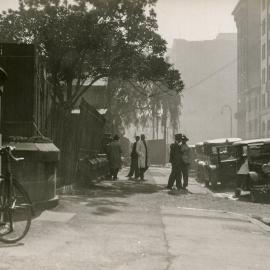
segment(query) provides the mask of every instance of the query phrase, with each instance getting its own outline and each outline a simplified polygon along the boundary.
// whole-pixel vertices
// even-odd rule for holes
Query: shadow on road
[[[152,194],[164,189],[164,187],[160,185],[156,185],[156,184],[149,181],[139,181],[141,182],[132,181],[126,180],[128,181],[111,181],[91,182],[91,184],[85,187],[79,186],[75,186],[70,190],[61,193],[60,195],[77,196],[82,196],[94,198],[116,197],[123,198],[136,194]],[[106,205],[107,203],[105,200],[104,202]]]

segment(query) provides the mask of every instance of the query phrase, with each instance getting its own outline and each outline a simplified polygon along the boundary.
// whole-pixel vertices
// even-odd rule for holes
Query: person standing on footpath
[[[181,151],[182,161],[181,167],[180,165],[182,176],[183,174],[183,188],[185,191],[188,185],[188,172],[191,161],[191,155],[190,148],[187,143],[188,139],[189,140],[184,134],[182,137],[182,143],[180,147]]]
[[[149,166],[148,153],[148,148],[146,143],[145,136],[144,134],[141,135],[141,139],[138,143],[137,141],[136,151],[138,155],[138,163],[140,179],[143,180],[144,180],[144,175],[147,170]]]
[[[181,150],[182,134],[176,134],[175,137],[175,142],[170,145],[170,156],[169,163],[170,161],[172,167],[167,186],[167,190],[168,189],[172,190],[173,187],[176,180],[176,186],[179,191],[182,187],[181,179],[182,177],[182,172],[181,168],[182,162],[182,154]]]
[[[139,142],[140,138],[141,137],[137,136],[135,137],[135,141],[132,146],[131,157],[131,161],[130,170],[127,176],[125,177],[129,177],[131,179],[135,172],[135,180],[138,179],[139,175],[138,159],[138,155],[136,151],[137,143]]]
[[[110,145],[109,155],[110,163],[110,167],[112,175],[113,180],[117,180],[117,176],[119,171],[120,170],[122,161],[121,160],[121,154],[122,152],[119,140],[119,136],[117,135],[115,135],[111,144]]]

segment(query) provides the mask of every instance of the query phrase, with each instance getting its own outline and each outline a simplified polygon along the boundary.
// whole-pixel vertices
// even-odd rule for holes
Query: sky
[[[221,32],[236,32],[235,23],[231,14],[238,1],[239,0],[158,0],[156,10],[158,18],[159,32],[167,41],[169,48],[171,45],[174,38],[181,38],[189,40],[202,40],[213,39]],[[4,10],[8,8],[18,8],[18,0],[0,0],[0,10]]]

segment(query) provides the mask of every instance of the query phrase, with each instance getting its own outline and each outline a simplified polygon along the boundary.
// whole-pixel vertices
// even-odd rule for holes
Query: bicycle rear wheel
[[[7,243],[14,243],[22,239],[26,235],[29,230],[31,223],[32,211],[32,207],[31,202],[26,192],[20,184],[13,178],[13,186],[11,191],[9,193],[9,182],[5,179],[3,177],[0,183],[0,241]]]

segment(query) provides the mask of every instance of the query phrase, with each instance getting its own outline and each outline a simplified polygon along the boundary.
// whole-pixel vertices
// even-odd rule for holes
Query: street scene
[[[0,249],[1,258],[0,270],[57,269],[71,270],[76,269],[132,269],[163,270],[184,269],[257,270],[270,268],[270,84],[270,37],[270,0],[48,0],[1,0],[0,7]]]

